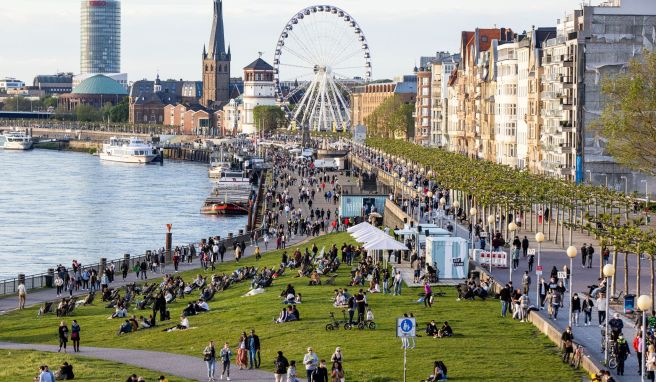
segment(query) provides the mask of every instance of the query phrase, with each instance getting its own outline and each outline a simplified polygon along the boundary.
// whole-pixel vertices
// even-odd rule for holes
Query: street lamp
[[[510,246],[509,249],[509,259],[508,257],[509,265],[509,281],[512,282],[512,272],[513,268],[511,263],[510,265],[510,263],[512,256],[512,246]],[[517,225],[513,222],[512,222],[508,224],[508,229],[511,233],[511,238],[514,237],[514,233],[517,229]]]
[[[536,275],[537,273],[537,269],[539,269],[540,268],[541,258],[541,245],[543,241],[544,243],[545,238],[544,234],[542,232],[538,232],[535,236],[535,239],[538,245],[537,256],[537,260]],[[537,282],[536,299],[536,303],[539,302],[540,285],[539,280],[535,280],[539,282]],[[541,269],[539,271],[541,276],[542,271]]]
[[[604,364],[607,365],[608,359],[608,343],[609,345],[608,336],[608,327],[609,295],[610,288],[609,285],[609,278],[614,276],[615,272],[615,268],[613,264],[606,264],[603,268],[603,275],[605,276],[606,284],[606,301],[605,324],[605,332],[604,355]]]
[[[569,287],[568,285],[569,293],[569,326],[572,327],[572,291],[573,269],[573,260],[577,254],[577,248],[573,246],[569,246],[566,251],[567,256],[569,257],[570,263],[570,268]]]
[[[646,313],[651,309],[652,305],[652,298],[648,295],[640,295],[637,301],[637,306],[642,312],[642,331],[641,335],[642,339],[642,348],[639,347],[638,351],[642,353],[642,358],[638,361],[640,361],[641,381],[644,381],[645,367],[645,359],[646,355],[644,351],[645,344],[646,338]]]
[[[470,211],[471,229],[471,233],[470,233],[472,248],[472,252],[475,248],[474,243],[474,233],[475,215],[477,214],[477,210],[475,207],[471,207],[469,213]]]
[[[646,179],[642,179],[641,182],[642,184],[644,181],[645,185],[645,193],[646,205],[645,203],[647,214],[649,210],[649,196],[648,187],[648,183]]]
[[[487,217],[488,227],[488,235],[490,246],[489,254],[488,258],[489,262],[490,274],[492,271],[492,254],[493,246],[492,248],[493,231],[493,227],[496,221],[496,219],[494,215],[490,215]]]
[[[429,214],[429,220],[431,220],[433,213],[433,197],[434,195],[432,191],[428,191],[426,195],[428,198],[428,202],[427,207]],[[432,223],[434,223],[434,219],[433,218]]]
[[[454,222],[455,222],[457,211],[460,207],[460,204],[458,200],[455,200],[452,204],[452,205],[454,209],[454,215],[453,213]]]

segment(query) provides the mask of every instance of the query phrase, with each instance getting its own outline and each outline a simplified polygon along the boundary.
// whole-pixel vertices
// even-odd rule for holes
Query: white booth
[[[469,269],[468,240],[458,237],[437,236],[439,237],[426,237],[426,263],[437,269],[439,279],[451,280],[467,278]]]

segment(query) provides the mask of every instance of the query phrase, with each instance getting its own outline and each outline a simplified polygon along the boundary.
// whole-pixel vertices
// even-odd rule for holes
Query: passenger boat
[[[210,197],[206,199],[204,204],[201,209],[201,214],[216,215],[247,215],[252,202],[252,198],[254,193],[250,180],[243,171],[228,170],[224,169],[221,173],[220,178],[218,179]]]
[[[230,170],[231,166],[230,162],[224,160],[223,149],[222,147],[218,156],[213,153],[210,159],[210,167],[208,170],[208,176],[211,178],[220,178],[225,170]]]
[[[28,150],[32,148],[33,144],[32,137],[23,132],[19,131],[9,131],[2,134],[3,139],[3,143],[1,147],[7,150]]]
[[[143,140],[139,138],[123,138],[111,137],[108,143],[103,144],[102,151],[98,154],[101,160],[117,162],[132,163],[137,163],[144,164],[153,161],[158,155],[154,148]]]

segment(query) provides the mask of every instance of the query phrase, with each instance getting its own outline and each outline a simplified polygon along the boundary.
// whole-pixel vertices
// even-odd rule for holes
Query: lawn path
[[[196,357],[160,352],[126,349],[88,347],[81,346],[79,353],[70,353],[78,355],[126,364],[157,371],[168,376],[176,376],[199,381],[207,381],[207,375],[206,366],[200,357]],[[240,370],[232,363],[230,377],[232,381],[258,382],[272,380],[273,373],[260,370]],[[0,349],[23,350],[33,350],[49,352],[58,352],[58,346],[54,345],[24,344],[5,342],[0,342]],[[217,361],[216,379],[220,376],[220,367]],[[131,373],[126,370],[126,378]]]

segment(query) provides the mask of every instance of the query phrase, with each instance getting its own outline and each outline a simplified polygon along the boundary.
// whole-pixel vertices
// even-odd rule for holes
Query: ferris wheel
[[[277,42],[274,59],[274,79],[276,86],[276,96],[293,127],[325,131],[348,130],[350,126],[350,92],[353,87],[370,81],[372,71],[369,47],[362,29],[348,13],[337,7],[326,5],[317,5],[304,8],[291,18],[284,28]]]

